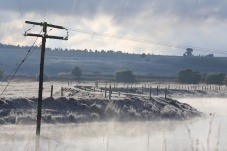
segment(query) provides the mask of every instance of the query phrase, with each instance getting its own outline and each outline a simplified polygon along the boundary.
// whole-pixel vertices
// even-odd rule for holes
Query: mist
[[[227,113],[226,109],[227,105],[226,99],[222,98],[197,98],[199,99],[181,98],[180,101],[191,105],[195,107],[206,115],[205,118],[200,118],[192,120],[180,121],[161,121],[139,122],[107,122],[72,124],[65,125],[57,124],[53,124],[43,125],[40,138],[40,149],[43,150],[95,150],[93,151],[99,150],[103,151],[110,150],[127,150],[125,151],[134,150],[159,150],[166,149],[167,151],[178,150],[192,150],[192,146],[200,150],[208,148],[213,151],[216,147],[220,150],[225,150],[226,138],[224,131],[227,127],[227,122],[225,116]],[[0,139],[0,146],[8,151],[11,147],[13,150],[34,150],[36,141],[36,138],[34,134],[35,126],[28,126],[22,125],[20,126],[8,125],[6,126],[0,126],[0,130],[1,134]],[[209,137],[209,142],[206,141]]]

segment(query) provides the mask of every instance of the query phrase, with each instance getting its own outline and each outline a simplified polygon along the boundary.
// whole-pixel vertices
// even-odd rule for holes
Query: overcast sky
[[[227,38],[227,0],[76,0],[37,0],[20,0],[22,13],[22,17],[20,11],[19,0],[1,0],[0,11],[0,16],[1,20],[0,25],[0,42],[8,44],[32,45],[35,39],[34,37],[23,37],[23,32],[33,26],[21,22],[23,16],[23,22],[26,20],[37,22],[47,22],[51,24],[60,25],[69,28],[69,41],[64,41],[47,39],[47,47],[53,48],[58,47],[72,49],[113,50],[134,53],[144,53],[167,55],[183,55],[187,47],[194,47],[193,55],[206,55],[212,53],[216,56],[227,56],[226,44]],[[117,39],[94,35],[78,32],[78,29],[85,31],[89,31],[111,35],[115,35],[119,37],[129,37],[138,39],[148,40],[147,43]],[[66,36],[66,30],[48,30],[48,35]],[[28,32],[39,33],[42,28],[37,26]],[[181,48],[175,46],[175,44],[186,46]],[[207,49],[199,49],[197,47]]]

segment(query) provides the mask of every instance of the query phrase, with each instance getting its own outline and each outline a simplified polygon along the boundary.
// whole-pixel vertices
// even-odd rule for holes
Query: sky
[[[132,53],[147,53],[159,55],[176,55],[181,56],[186,50],[186,48],[193,48],[193,55],[203,55],[214,54],[214,56],[227,56],[226,44],[227,34],[227,0],[134,0],[69,0],[65,1],[61,0],[5,0],[1,0],[0,11],[0,28],[0,42],[5,44],[24,45],[32,45],[36,38],[34,37],[23,36],[24,32],[31,28],[28,33],[38,33],[42,30],[41,26],[36,26],[32,28],[32,24],[24,24],[25,21],[43,22],[45,21],[50,24],[59,25],[69,29],[69,41],[47,39],[47,47],[54,48],[81,49],[104,50],[110,50],[127,52]],[[63,36],[64,38],[67,34],[66,30],[52,29],[48,28],[48,35]],[[40,37],[36,44],[39,45],[41,41]]]

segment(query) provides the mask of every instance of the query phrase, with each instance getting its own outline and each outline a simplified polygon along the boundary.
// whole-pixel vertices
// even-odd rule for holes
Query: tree
[[[76,66],[75,66],[71,73],[71,75],[75,76],[79,83],[80,79],[81,75],[82,75],[82,71],[80,67]]]
[[[139,56],[142,58],[146,58],[146,54],[144,53],[143,53]]]
[[[225,76],[227,76],[223,73],[209,73],[206,77],[206,78],[205,80],[207,84],[223,84],[224,80],[225,80]]]
[[[180,71],[179,70],[178,76],[178,80],[180,83],[191,84],[196,84],[200,82],[202,76],[201,75],[198,71],[193,71],[190,69],[185,69]]]
[[[131,70],[126,70],[124,71],[117,71],[114,76],[115,80],[115,81],[120,82],[131,83],[135,82],[136,78],[136,77]]]
[[[0,80],[2,80],[4,76],[4,72],[1,68],[0,70]]]
[[[225,76],[224,83],[227,87],[227,76]]]
[[[187,48],[185,54],[184,52],[183,56],[193,56],[192,51],[193,53],[193,49],[191,48]]]

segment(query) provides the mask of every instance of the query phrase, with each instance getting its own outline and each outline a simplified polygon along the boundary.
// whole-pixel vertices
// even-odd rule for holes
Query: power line
[[[78,0],[75,0],[73,4],[72,13],[71,11],[71,16],[72,16],[74,11],[76,2]]]
[[[21,19],[24,31],[25,31],[24,23],[23,19],[23,15],[22,11],[21,4],[20,0],[18,0],[19,4],[20,13],[21,15]]]
[[[32,49],[37,41],[38,40],[38,36],[35,41],[34,41],[32,45],[23,59],[15,70],[16,71],[14,71],[8,76],[4,79],[4,80],[0,85],[4,84],[3,83],[4,82],[10,78],[10,79],[7,83],[5,87],[0,95],[1,97],[2,95],[6,90],[10,83],[13,79],[18,71],[22,65],[27,59],[38,47],[35,47],[32,51]],[[41,29],[40,34],[42,31]]]
[[[80,32],[81,33],[93,35],[105,37],[119,39],[131,41],[137,42],[150,44],[164,46],[169,47],[184,48],[184,49],[187,48],[191,48],[203,51],[207,51],[207,50],[215,52],[225,52],[227,51],[214,49],[198,47],[186,45],[180,44],[176,44],[164,42],[161,42],[149,40],[136,38],[129,37],[116,35],[100,33],[99,32],[87,31],[89,30],[76,29],[68,28],[68,30],[76,32]]]

